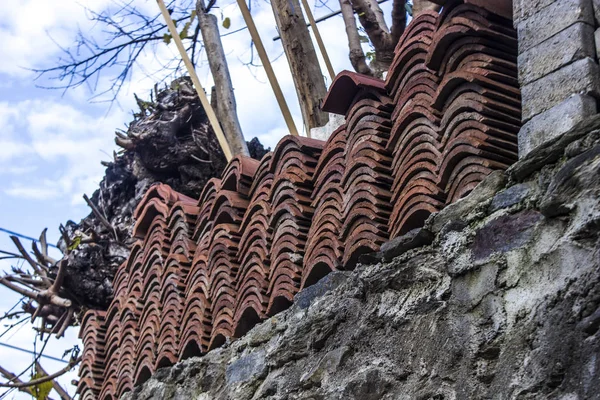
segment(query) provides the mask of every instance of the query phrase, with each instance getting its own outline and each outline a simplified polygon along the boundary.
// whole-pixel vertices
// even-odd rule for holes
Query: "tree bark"
[[[236,103],[231,79],[225,55],[219,33],[217,17],[205,12],[205,5],[203,0],[197,0],[196,5],[196,10],[199,22],[204,45],[206,51],[210,69],[215,85],[218,102],[216,112],[225,135],[234,156],[239,155],[249,156],[248,150],[237,115]]]
[[[393,0],[391,16],[393,21],[390,29],[383,17],[383,13],[376,0],[339,0],[342,14],[346,28],[350,51],[350,60],[355,70],[360,73],[380,77],[388,70],[394,57],[394,52],[398,42],[405,30],[407,21],[406,6],[406,0]],[[358,16],[359,20],[375,51],[374,61],[367,65],[360,41],[357,25],[353,14],[355,11]],[[426,10],[440,11],[441,6],[432,1],[424,0],[413,0],[413,15],[416,16]]]
[[[384,14],[383,11],[377,1],[378,0],[369,0],[369,5],[373,11],[380,26],[382,30],[388,33],[389,33],[389,29],[385,20]]]
[[[349,49],[349,57],[352,65],[356,72],[363,74],[372,76],[374,75],[370,68],[367,64],[365,55],[361,45],[357,26],[352,5],[349,0],[340,0],[340,7],[345,26],[348,39]]]
[[[298,97],[303,118],[308,129],[323,126],[328,122],[329,116],[320,110],[320,105],[327,93],[324,78],[320,68],[316,52],[303,16],[299,0],[272,0],[271,3],[286,56],[288,61]]]
[[[438,5],[430,1],[426,0],[414,0],[413,9],[413,17],[417,17],[418,15],[424,11],[429,10],[439,11],[441,7],[441,6]]]

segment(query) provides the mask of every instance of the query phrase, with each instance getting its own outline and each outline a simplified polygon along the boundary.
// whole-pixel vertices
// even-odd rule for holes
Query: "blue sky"
[[[110,160],[114,148],[114,130],[125,126],[131,119],[131,110],[136,109],[133,92],[146,99],[156,79],[162,78],[161,62],[177,55],[174,45],[159,44],[156,54],[148,53],[142,55],[130,81],[113,104],[89,101],[94,94],[85,86],[65,92],[41,89],[35,85],[50,83],[43,80],[34,82],[35,75],[27,69],[53,66],[61,51],[48,35],[64,47],[73,43],[77,28],[100,39],[100,27],[88,23],[82,4],[96,11],[102,11],[112,0],[87,0],[80,3],[74,0],[24,0],[19,2],[0,2],[0,134],[0,227],[36,237],[46,226],[51,243],[58,239],[58,225],[70,219],[77,221],[90,212],[82,199],[82,193],[92,194],[103,175],[101,160]],[[223,40],[235,89],[241,126],[247,139],[257,136],[265,145],[273,147],[286,132],[286,127],[262,68],[249,68],[241,62],[248,59],[250,38],[247,30],[227,36]],[[339,15],[319,25],[335,70],[351,69],[343,24]],[[276,35],[275,22],[270,5],[265,0],[258,0],[252,4],[255,21],[271,59],[277,58],[282,52],[281,43],[270,40]],[[302,126],[300,111],[286,59],[282,55],[273,65],[299,130]],[[31,361],[31,356],[0,347],[0,365],[14,372],[21,372]],[[232,26],[223,34],[245,26],[234,0],[218,0],[216,14],[221,18],[230,17]],[[12,333],[0,338],[1,342],[32,349],[33,337],[31,325],[24,325],[16,334]],[[77,343],[77,331],[73,328],[63,340],[53,342],[46,353],[60,357],[64,350]],[[0,314],[12,307],[20,298],[0,286]],[[200,79],[207,89],[212,85],[206,60],[197,68]],[[134,0],[139,7],[152,13],[159,12],[155,0]],[[98,82],[99,89],[106,88],[116,71],[108,71]],[[0,232],[0,249],[14,249],[7,235]],[[61,364],[43,360],[43,366],[50,372],[62,368]],[[76,376],[72,374],[60,380],[64,387],[73,394],[74,387],[68,383]],[[320,7],[313,10],[317,17],[331,12],[326,7]],[[8,398],[29,398],[14,391]],[[336,11],[340,4],[330,0],[330,7]],[[11,264],[0,261],[0,268],[7,270]]]

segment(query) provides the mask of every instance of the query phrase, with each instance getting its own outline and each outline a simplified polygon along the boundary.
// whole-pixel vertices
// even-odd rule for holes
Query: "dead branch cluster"
[[[5,259],[10,258],[24,260],[28,268],[12,267],[10,272],[0,277],[0,284],[21,295],[26,299],[22,304],[22,312],[31,315],[32,322],[39,318],[41,322],[39,329],[41,336],[45,333],[54,334],[59,338],[63,336],[66,329],[72,325],[74,314],[79,311],[79,307],[72,302],[65,294],[62,287],[65,273],[65,260],[58,261],[49,256],[45,229],[41,234],[39,242],[40,246],[36,242],[32,242],[32,254],[27,251],[17,236],[10,236],[17,249],[16,253],[1,251]],[[18,312],[2,316],[0,320],[14,317]]]
[[[61,225],[60,230],[67,248],[63,258],[56,260],[49,255],[45,228],[38,241],[32,241],[31,252],[27,251],[17,236],[9,236],[16,247],[16,252],[0,250],[0,259],[23,261],[22,266],[12,266],[10,271],[0,277],[0,284],[23,297],[20,304],[22,309],[15,311],[16,306],[0,317],[0,321],[13,319],[26,315],[31,316],[10,325],[5,333],[29,318],[33,324],[37,319],[41,323],[34,328],[38,333],[39,338],[43,340],[46,334],[44,345],[32,364],[36,370],[36,378],[26,382],[19,379],[28,369],[17,376],[0,365],[0,375],[7,379],[7,383],[0,383],[0,388],[16,389],[35,396],[35,388],[42,383],[50,382],[62,400],[71,400],[70,395],[54,380],[71,370],[82,361],[78,349],[74,348],[70,359],[65,367],[51,374],[46,373],[38,362],[51,335],[61,338],[69,326],[75,325],[84,309],[63,285],[66,272],[67,256],[70,251],[82,243],[98,241],[97,234],[78,238],[78,243],[74,243],[68,236],[65,228]],[[84,197],[95,213],[101,213],[85,195]],[[105,217],[102,221],[110,227],[110,232],[116,232]]]
[[[145,134],[157,129],[166,130],[168,134],[175,136],[178,130],[192,118],[192,109],[191,104],[195,103],[199,103],[199,99],[188,77],[182,77],[175,80],[171,85],[171,90],[166,89],[160,90],[155,86],[148,101],[142,100],[135,93],[134,96],[140,111],[133,115],[135,120],[127,131],[121,130],[115,130],[115,143],[124,150],[133,150],[137,142],[143,139]],[[138,129],[132,129],[133,126]]]

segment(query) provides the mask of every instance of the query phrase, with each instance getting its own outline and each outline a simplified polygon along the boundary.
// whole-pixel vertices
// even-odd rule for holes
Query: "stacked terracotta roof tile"
[[[333,270],[353,267],[361,254],[377,250],[384,241],[421,225],[430,214],[469,193],[491,170],[504,169],[517,159],[516,137],[520,119],[520,97],[516,75],[516,36],[510,21],[475,6],[458,2],[444,8],[441,15],[426,13],[413,20],[397,46],[395,59],[385,82],[347,72],[338,75],[322,108],[346,115],[346,123],[325,142],[301,137],[286,137],[259,162],[245,157],[234,158],[220,179],[211,179],[197,201],[175,192],[164,184],[151,188],[136,210],[135,243],[128,261],[119,270],[114,282],[115,298],[107,311],[91,311],[86,315],[81,332],[85,345],[79,391],[83,399],[114,399],[147,379],[157,369],[205,352],[245,333],[260,321],[290,306],[295,294]]]

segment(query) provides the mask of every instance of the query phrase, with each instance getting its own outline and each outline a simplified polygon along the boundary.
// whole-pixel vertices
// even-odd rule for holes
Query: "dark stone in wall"
[[[473,256],[475,260],[485,259],[495,252],[505,252],[523,246],[532,238],[535,225],[542,219],[542,215],[535,211],[527,210],[511,215],[504,215],[490,222],[482,228],[478,230],[475,236],[473,244]]]

